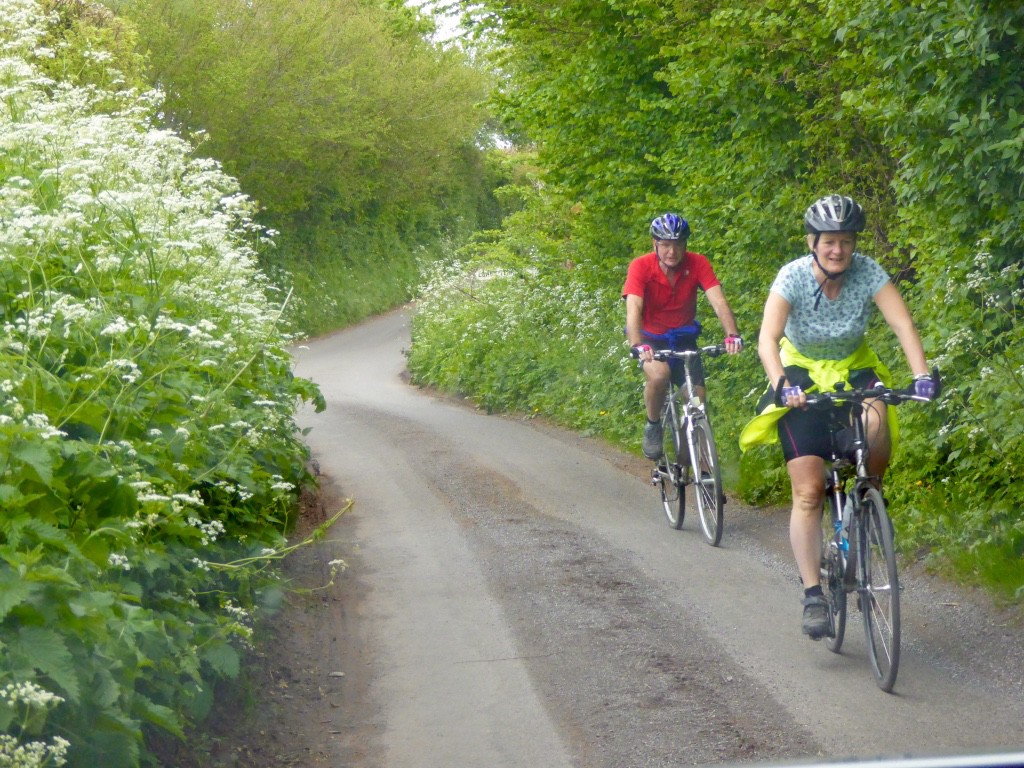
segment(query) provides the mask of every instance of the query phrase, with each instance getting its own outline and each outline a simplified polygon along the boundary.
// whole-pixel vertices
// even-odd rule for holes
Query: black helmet
[[[654,219],[651,224],[650,229],[651,234],[655,239],[662,240],[672,240],[687,239],[690,232],[688,222],[683,218],[674,213],[666,213]]]
[[[866,219],[862,207],[849,197],[834,194],[819,199],[806,210],[804,217],[806,231],[810,234],[819,234],[823,232],[860,232],[864,230],[866,223]]]

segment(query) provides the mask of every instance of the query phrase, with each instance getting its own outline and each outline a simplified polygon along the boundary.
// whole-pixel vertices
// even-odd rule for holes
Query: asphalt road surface
[[[880,692],[871,675],[859,616],[851,614],[842,655],[800,636],[800,589],[788,550],[785,511],[754,508],[729,500],[722,547],[704,544],[690,509],[682,532],[668,527],[644,460],[589,439],[524,418],[488,415],[467,404],[408,384],[403,350],[409,343],[409,313],[404,309],[296,349],[297,374],[317,381],[329,405],[325,412],[299,414],[323,476],[355,506],[331,531],[335,548],[350,566],[339,583],[343,598],[329,603],[335,633],[323,651],[347,677],[333,705],[345,723],[333,731],[330,764],[398,768],[613,766],[662,766],[935,755],[1017,750],[1024,746],[1024,654],[1020,623],[975,594],[952,589],[909,567],[903,573],[903,656],[894,694]]]

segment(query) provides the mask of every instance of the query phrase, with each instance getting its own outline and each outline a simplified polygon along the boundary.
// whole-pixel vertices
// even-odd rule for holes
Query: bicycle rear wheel
[[[670,525],[677,530],[682,528],[685,516],[686,503],[682,464],[683,454],[683,439],[677,424],[675,407],[666,406],[662,420],[664,434],[668,437],[668,445],[658,463],[657,470],[662,501],[665,513]]]
[[[830,492],[827,496],[826,510],[822,520],[822,549],[821,586],[830,611],[830,632],[825,638],[826,648],[835,653],[839,653],[845,636],[847,609],[847,597],[843,582],[844,564],[835,533],[835,522],[838,518],[838,511],[833,508],[837,498]]]
[[[720,543],[723,532],[724,514],[721,475],[716,446],[710,423],[706,418],[698,418],[693,421],[691,458],[694,474],[694,484],[696,504],[704,537],[708,544],[715,547]]]
[[[863,582],[860,593],[869,656],[878,686],[886,692],[891,691],[897,676],[900,652],[900,593],[892,525],[880,493],[874,489],[869,489],[862,500],[860,514],[860,528],[858,532],[858,555],[861,559]]]

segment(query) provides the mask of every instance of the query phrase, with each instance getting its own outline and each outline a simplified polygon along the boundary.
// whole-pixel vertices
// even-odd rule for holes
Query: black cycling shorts
[[[778,422],[778,433],[786,462],[804,456],[817,456],[829,461],[832,456],[832,438],[829,431],[831,420],[827,409],[791,409]],[[850,373],[849,380],[852,388],[868,388],[877,383],[878,379],[873,369],[859,369]],[[790,366],[785,369],[787,378],[791,385],[800,386],[806,390],[812,383],[806,369]],[[836,443],[840,448],[840,454],[848,455],[853,438],[851,426],[844,426],[836,431]],[[831,406],[840,411],[838,423],[849,425],[851,405]]]
[[[669,341],[662,339],[652,339],[643,334],[643,341],[655,350],[672,349],[676,351],[698,350],[697,336],[679,338],[673,346]],[[702,358],[699,356],[691,360],[691,376],[695,387],[705,387],[705,376]],[[683,386],[685,382],[684,360],[680,359],[669,360],[671,381],[678,386]]]

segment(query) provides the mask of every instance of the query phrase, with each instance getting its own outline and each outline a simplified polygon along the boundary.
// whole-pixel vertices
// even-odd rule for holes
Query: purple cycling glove
[[[931,376],[927,374],[915,376],[913,383],[913,392],[915,396],[921,397],[930,400],[934,398],[936,394],[936,386],[935,382]]]

